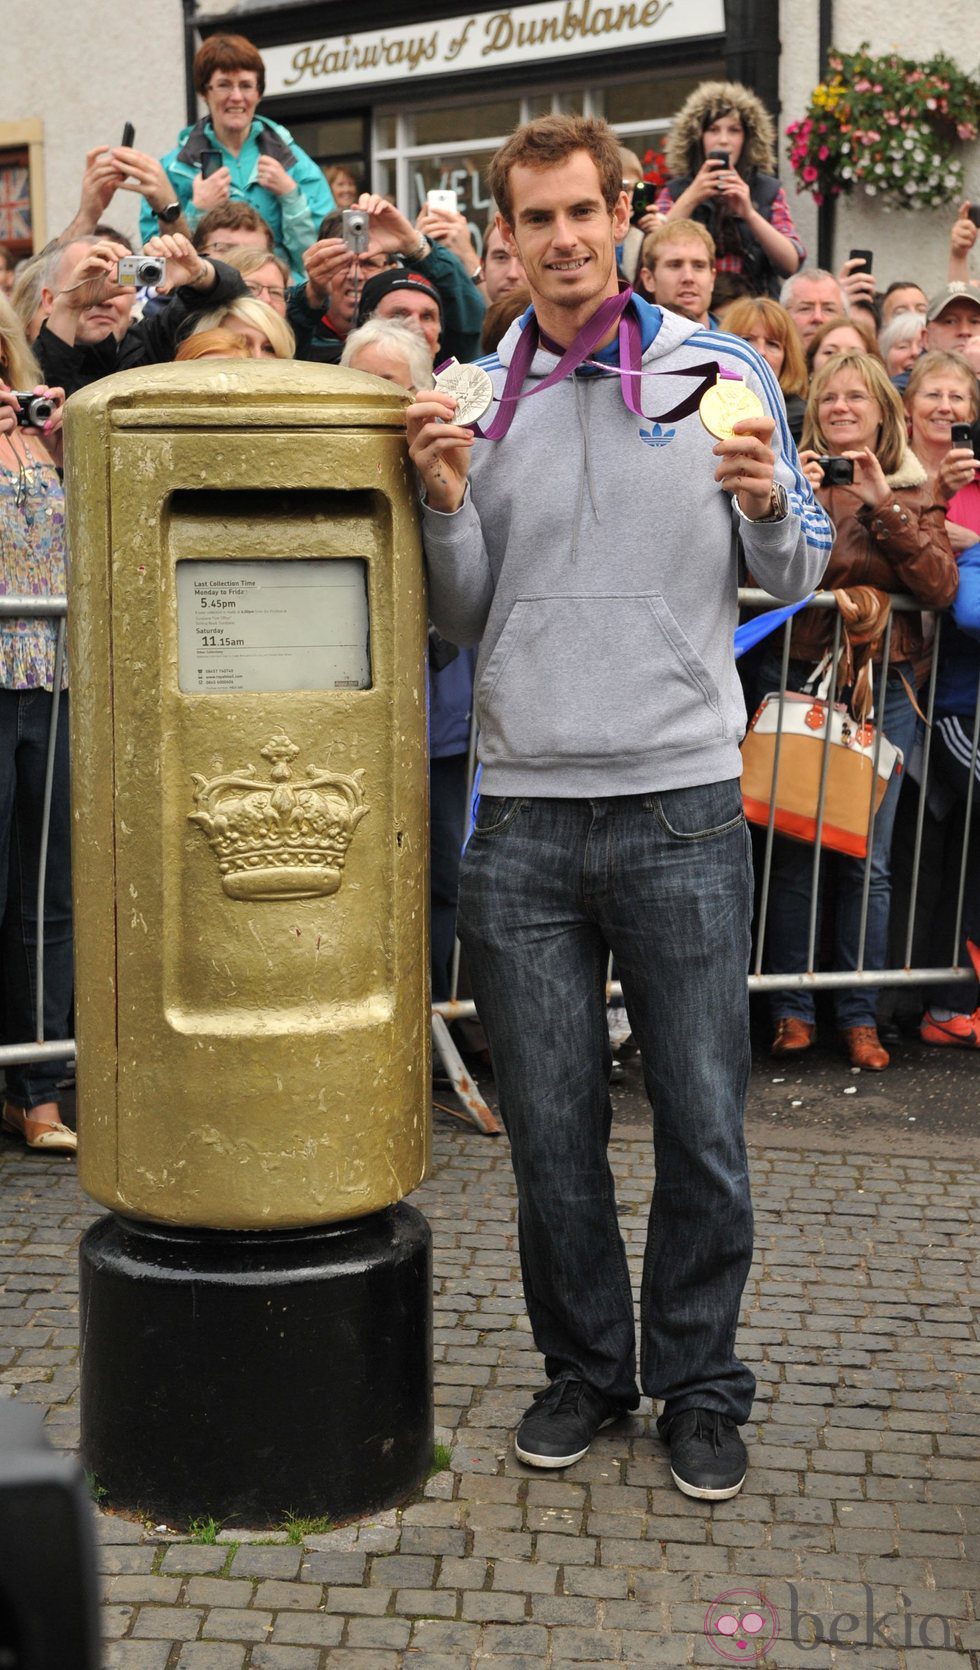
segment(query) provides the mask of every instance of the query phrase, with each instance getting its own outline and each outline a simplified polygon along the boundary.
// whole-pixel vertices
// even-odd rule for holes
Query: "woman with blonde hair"
[[[722,325],[724,331],[748,341],[762,356],[772,368],[784,397],[791,436],[799,445],[808,389],[808,378],[802,342],[792,316],[776,300],[766,296],[736,298],[725,310]]]
[[[181,344],[175,356],[175,362],[186,362],[210,358],[233,359],[252,358],[246,338],[228,329],[216,328],[194,333]]]
[[[295,338],[290,325],[266,303],[250,296],[239,296],[230,303],[197,316],[191,336],[218,328],[228,330],[242,337],[247,344],[249,356],[254,358],[271,357],[290,360],[295,354]]]
[[[829,360],[813,377],[804,426],[800,464],[837,531],[823,585],[841,591],[841,612],[853,635],[837,678],[838,690],[863,719],[861,692],[873,690],[875,721],[889,740],[908,755],[916,736],[915,669],[927,647],[926,628],[920,611],[894,613],[888,630],[887,594],[908,592],[926,609],[946,608],[956,593],[957,569],[942,513],[923,468],[908,448],[902,403],[878,357],[850,352]],[[813,856],[809,846],[781,838],[775,846],[769,909],[768,963],[773,973],[803,973],[807,968]],[[885,967],[890,899],[890,850],[900,779],[893,774],[875,818],[862,964],[867,971]],[[880,1072],[890,1061],[877,1033],[877,990],[857,985],[834,993],[840,1042],[852,1066]],[[861,950],[864,860],[838,856],[834,967],[856,970]],[[807,609],[794,618],[787,689],[798,692],[812,681],[815,667],[832,648],[835,618],[830,610]],[[815,1037],[814,994],[806,988],[785,988],[773,993],[774,1056],[794,1056],[809,1048]],[[851,465],[851,482],[827,485],[821,459],[830,457]],[[771,650],[760,674],[765,689],[779,689],[780,657]]]
[[[57,654],[58,624],[54,619],[0,619],[0,1044],[20,1044],[38,1038],[37,998],[38,894],[50,724],[57,707],[44,894],[44,996],[41,1035],[45,1040],[70,1038],[72,973],[67,691],[64,665]],[[17,596],[64,595],[66,588],[63,492],[59,476],[63,390],[45,386],[20,321],[7,300],[0,296],[0,592]],[[75,1133],[61,1122],[58,1085],[63,1068],[57,1060],[7,1066],[2,1125],[33,1148],[70,1153],[76,1149]],[[51,404],[50,416],[33,421],[28,396],[40,396]]]

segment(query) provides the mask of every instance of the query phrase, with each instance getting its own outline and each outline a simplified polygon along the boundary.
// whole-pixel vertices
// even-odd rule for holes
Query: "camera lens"
[[[147,286],[153,286],[159,283],[163,275],[164,268],[160,261],[145,258],[140,264],[138,271],[138,278],[140,283]]]
[[[55,409],[54,402],[48,398],[39,396],[31,400],[27,407],[29,421],[32,426],[39,427],[48,421]]]

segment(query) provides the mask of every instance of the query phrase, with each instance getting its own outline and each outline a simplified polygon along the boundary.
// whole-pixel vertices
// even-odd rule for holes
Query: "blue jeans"
[[[812,887],[813,846],[778,837],[774,843],[767,925],[767,966],[774,973],[806,971]],[[891,892],[890,854],[894,824],[903,775],[894,772],[874,821],[864,962],[865,970],[883,969],[886,963]],[[865,860],[830,854],[837,867],[837,905],[834,937],[835,967],[844,970],[857,969]],[[915,740],[917,716],[895,666],[890,670],[882,708],[880,675],[876,677],[876,717],[882,720],[885,737],[902,750],[907,761]],[[836,1018],[840,1029],[877,1024],[878,988],[857,987],[835,991]],[[789,987],[774,994],[771,1007],[774,1020],[794,1016],[812,1024],[816,1012],[813,991]],[[788,689],[800,689],[811,667],[791,661]],[[763,668],[763,683],[769,677],[768,689],[779,688],[779,663],[770,661]],[[900,669],[914,690],[914,668],[905,662]],[[821,870],[828,859],[822,855]]]
[[[747,982],[751,907],[751,861],[738,781],[652,794],[590,800],[480,798],[477,823],[461,863],[459,925],[478,1009],[487,1030],[518,1190],[520,1255],[528,1316],[549,1377],[579,1376],[625,1409],[638,1404],[632,1292],[607,1153],[611,1115],[604,979],[610,949],[615,957],[652,1107],[656,1171],[641,1285],[641,1384],[646,1394],[664,1399],[667,1416],[700,1405],[744,1422],[750,1411],[756,1380],[733,1353],[739,1306],[752,1255],[753,1223],[743,1126],[749,1055]]]
[[[28,1043],[36,1038],[37,885],[51,693],[46,689],[0,690],[0,1043]],[[44,1038],[69,1038],[73,985],[67,692],[61,692],[49,836],[44,925],[45,966]],[[5,1068],[7,1100],[24,1109],[58,1099],[57,1082],[64,1074],[63,1062],[44,1062]]]

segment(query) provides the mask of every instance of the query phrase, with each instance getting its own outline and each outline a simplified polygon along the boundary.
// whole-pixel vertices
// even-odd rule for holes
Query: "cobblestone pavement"
[[[675,1491],[649,1408],[600,1434],[586,1459],[559,1475],[537,1475],[514,1461],[509,1433],[542,1378],[520,1298],[512,1184],[506,1146],[438,1113],[432,1176],[414,1197],[434,1231],[437,1431],[452,1457],[410,1505],[293,1545],[223,1529],[217,1545],[99,1513],[107,1670],[382,1670],[405,1663],[419,1670],[627,1665],[888,1666],[889,1670],[980,1669],[980,1352],[978,1348],[980,1181],[977,1138],[952,1141],[911,1110],[929,1099],[914,1071],[859,1082],[837,1063],[782,1076],[767,1063],[755,1075],[749,1131],[757,1218],[757,1253],[745,1298],[739,1346],[759,1376],[746,1487],[734,1501],[709,1507]],[[4,1394],[45,1406],[52,1442],[69,1449],[77,1440],[76,1241],[96,1210],[80,1195],[71,1164],[0,1143],[0,1385]],[[653,1165],[634,1063],[611,1145],[624,1233],[638,1280]],[[976,1058],[941,1062],[951,1105],[977,1108]],[[740,1634],[704,1633],[707,1608],[734,1589],[714,1616],[746,1617]]]

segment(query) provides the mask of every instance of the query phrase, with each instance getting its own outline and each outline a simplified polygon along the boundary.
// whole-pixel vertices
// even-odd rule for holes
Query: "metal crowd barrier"
[[[75,1053],[74,1039],[44,1041],[44,914],[52,787],[65,651],[66,617],[67,604],[65,596],[18,596],[8,594],[0,598],[0,618],[56,618],[58,623],[53,681],[53,694],[48,739],[37,896],[37,928],[35,1040],[0,1046],[0,1067],[45,1060],[72,1059]]]
[[[944,616],[937,612],[926,691],[922,766],[903,961],[901,966],[867,971],[864,962],[875,821],[874,796],[869,817],[867,857],[864,861],[857,967],[852,970],[817,969],[820,916],[819,877],[825,856],[820,845],[829,749],[829,725],[817,812],[817,837],[814,844],[806,971],[790,973],[762,970],[775,836],[773,805],[765,835],[760,901],[752,969],[747,979],[751,990],[763,991],[794,986],[823,991],[864,985],[876,988],[906,988],[973,979],[973,971],[957,961],[963,914],[980,725],[980,679],[978,686],[953,938],[948,965],[914,968],[912,957],[917,912],[939,652]],[[44,907],[51,792],[65,647],[66,597],[0,596],[0,618],[58,618],[53,702],[49,735],[37,905],[38,929],[35,1040],[0,1046],[0,1066],[75,1056],[74,1039],[45,1040],[43,1036],[44,990]],[[452,998],[432,1005],[432,1041],[466,1117],[484,1134],[498,1134],[502,1128],[465,1066],[449,1032],[451,1022],[476,1016],[473,1000],[459,996],[460,950],[456,943],[452,972]],[[842,623],[833,592],[818,593],[807,606],[836,611],[832,653],[835,657],[841,643]],[[779,600],[760,590],[744,588],[739,592],[740,607],[775,607]],[[785,695],[793,620],[782,627],[781,695]],[[476,766],[475,717],[469,745],[467,808],[471,805]],[[892,611],[921,611],[921,605],[909,596],[893,595]],[[889,615],[882,643],[883,664],[888,664],[893,622]],[[607,999],[623,1001],[619,982],[607,981]],[[877,726],[872,771],[877,772],[881,733]],[[778,774],[781,730],[776,737],[773,776]]]
[[[972,969],[958,962],[971,829],[971,819],[980,727],[980,678],[973,729],[969,788],[965,805],[963,842],[960,858],[954,935],[948,966],[912,967],[912,950],[916,924],[939,652],[944,616],[937,611],[923,711],[925,720],[921,776],[902,966],[871,970],[864,967],[875,819],[874,795],[869,816],[867,855],[864,859],[857,967],[853,969],[818,969],[821,900],[819,880],[827,855],[821,847],[831,730],[826,726],[811,880],[806,971],[781,973],[763,968],[775,834],[775,793],[764,835],[761,892],[748,985],[755,992],[793,987],[827,990],[864,986],[876,988],[909,988],[957,981],[967,983],[975,977]],[[476,1016],[475,1003],[458,995],[459,945],[453,965],[452,999],[433,1005],[433,1042],[467,1117],[485,1134],[497,1134],[501,1128],[455,1048],[448,1030],[452,1021]],[[836,616],[830,654],[835,658],[841,646],[842,621],[833,592],[820,592],[806,606],[833,610]],[[782,600],[756,588],[739,590],[740,608],[776,608]],[[780,697],[785,697],[793,626],[792,617],[782,629]],[[922,612],[921,602],[897,593],[891,597],[892,612]],[[887,667],[892,635],[892,617],[890,613],[882,640],[882,663]],[[620,982],[609,979],[606,986],[607,1001],[623,1002]],[[472,798],[476,734],[471,736],[468,806]],[[882,731],[877,724],[871,770],[877,775]],[[779,717],[772,779],[777,782],[782,731]]]

